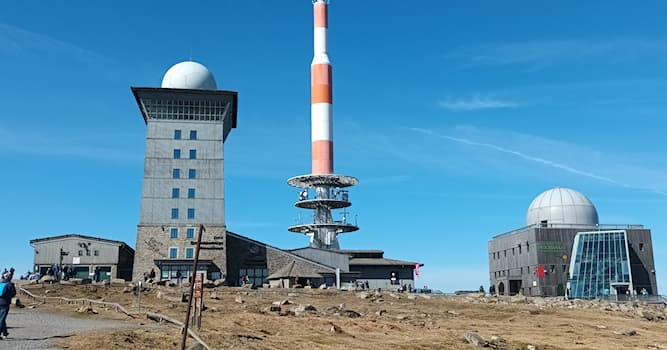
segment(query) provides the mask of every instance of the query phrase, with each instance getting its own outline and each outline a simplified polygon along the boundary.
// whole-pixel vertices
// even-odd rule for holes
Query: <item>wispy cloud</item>
[[[458,137],[437,133],[432,130],[412,127],[408,130],[426,135],[471,146],[484,148],[511,155],[527,161],[533,162],[569,173],[626,188],[651,191],[651,192],[662,195],[667,195],[667,191],[661,189],[654,186],[647,186],[635,185],[607,176],[597,173],[585,170],[581,168],[530,154],[529,153],[508,148],[495,144],[475,141],[465,138]]]
[[[112,65],[117,66],[110,58],[100,54],[73,44],[52,37],[47,35],[34,32],[4,23],[0,23],[0,53],[16,56],[26,56],[39,58],[47,60],[54,55],[71,59],[76,62],[84,64],[88,66],[108,66]]]
[[[476,96],[469,99],[455,99],[447,98],[439,101],[439,106],[445,109],[456,111],[473,111],[489,109],[515,108],[520,105],[516,102],[507,100],[503,100],[487,97],[482,97]]]
[[[663,39],[624,37],[626,38],[584,39],[562,39],[491,43],[463,46],[449,52],[444,56],[449,60],[461,62],[463,66],[529,64],[533,69],[537,69],[564,61],[592,58],[604,58],[604,62],[611,63],[625,61],[645,56],[656,57],[663,57],[667,52],[667,41]]]

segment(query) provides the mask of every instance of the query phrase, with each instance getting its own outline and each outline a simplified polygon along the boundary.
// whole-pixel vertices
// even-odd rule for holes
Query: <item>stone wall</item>
[[[187,238],[185,228],[179,231],[179,237],[174,239],[170,238],[169,227],[160,225],[138,225],[137,234],[137,241],[134,261],[133,280],[137,280],[142,278],[144,273],[155,269],[156,275],[160,277],[160,272],[153,260],[165,260],[169,259],[169,248],[174,247],[178,248],[178,255],[177,259],[183,260],[185,248],[192,247],[196,247],[190,243],[196,241],[198,228],[195,229],[195,237],[191,239]],[[227,270],[226,247],[225,241],[226,231],[226,226],[206,226],[205,231],[202,235],[202,242],[221,242],[224,248],[219,250],[201,250],[199,260],[212,260],[214,264],[218,266],[224,274]]]

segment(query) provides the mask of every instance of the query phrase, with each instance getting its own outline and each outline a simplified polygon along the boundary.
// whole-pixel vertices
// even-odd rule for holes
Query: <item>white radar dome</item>
[[[591,201],[585,196],[579,192],[571,189],[557,187],[546,191],[537,196],[532,202],[527,212],[526,219],[526,223],[528,226],[536,224],[564,224],[592,226],[599,224],[597,210]]]
[[[162,81],[161,88],[190,89],[216,90],[217,86],[213,74],[202,64],[192,61],[186,61],[175,64],[165,74]]]

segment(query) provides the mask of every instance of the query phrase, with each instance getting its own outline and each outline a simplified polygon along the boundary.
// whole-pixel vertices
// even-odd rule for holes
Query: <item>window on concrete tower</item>
[[[193,259],[194,257],[194,248],[185,248],[185,258],[188,259]]]
[[[190,219],[194,219],[195,217],[195,209],[193,208],[188,208],[187,213],[187,218]]]
[[[193,199],[191,198],[195,198],[195,189],[193,188],[189,188],[188,191],[188,198]]]
[[[194,238],[194,234],[195,230],[194,228],[187,228],[187,237],[188,239],[192,239]]]
[[[171,228],[170,231],[170,237],[171,239],[175,239],[178,238],[178,229],[176,228]]]
[[[180,159],[181,155],[181,150],[179,149],[174,149],[173,152],[173,158],[176,159]]]
[[[195,130],[190,130],[190,139],[192,140],[196,140],[197,138],[197,131]]]
[[[175,130],[174,131],[174,139],[176,140],[180,140],[181,138],[181,132],[182,134],[181,130],[177,129]]]
[[[188,172],[188,178],[191,179],[195,179],[196,177],[196,169],[189,169]]]
[[[180,189],[178,188],[172,188],[172,198],[179,198],[180,196]]]
[[[180,177],[180,169],[173,169],[173,173],[172,175],[173,179],[179,179]]]
[[[174,219],[178,219],[179,213],[179,212],[178,208],[172,208],[171,211],[171,218]]]
[[[196,149],[190,149],[189,152],[189,158],[191,159],[195,159],[197,158],[197,154]]]
[[[169,258],[172,259],[177,259],[178,253],[178,248],[172,247],[173,248],[169,248]]]

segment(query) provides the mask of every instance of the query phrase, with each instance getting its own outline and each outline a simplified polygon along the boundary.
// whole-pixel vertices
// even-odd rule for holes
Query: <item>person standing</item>
[[[2,279],[0,281],[0,340],[4,340],[8,337],[8,333],[6,324],[6,320],[9,310],[11,303],[12,298],[16,295],[16,291],[13,283],[11,281],[14,274],[7,272],[2,275]]]

